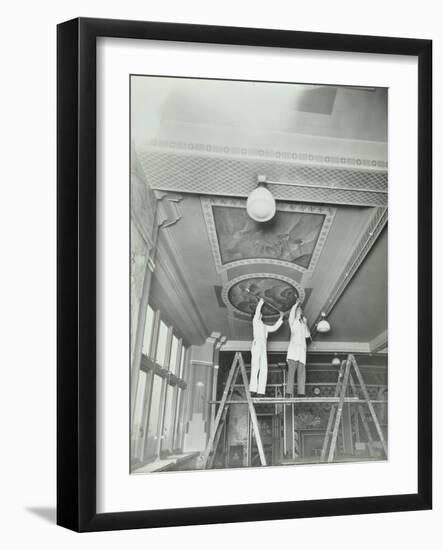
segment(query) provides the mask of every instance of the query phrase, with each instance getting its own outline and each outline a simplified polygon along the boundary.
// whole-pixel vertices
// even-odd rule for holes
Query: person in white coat
[[[255,392],[259,394],[265,394],[267,379],[268,368],[267,357],[267,338],[269,333],[277,331],[283,323],[283,314],[281,313],[279,318],[273,326],[266,325],[262,320],[261,310],[264,303],[263,299],[260,299],[256,308],[253,320],[253,340],[251,350],[251,371],[249,388],[251,392]]]
[[[305,316],[304,318],[298,299],[291,309],[288,320],[291,334],[287,355],[288,371],[288,375],[286,389],[286,395],[293,396],[294,390],[294,382],[295,372],[297,372],[297,391],[298,395],[305,395],[306,369],[306,350],[307,348],[306,339],[311,337]]]

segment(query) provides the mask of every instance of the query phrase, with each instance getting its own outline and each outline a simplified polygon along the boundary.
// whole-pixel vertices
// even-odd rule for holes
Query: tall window
[[[174,436],[173,448],[177,449],[181,448],[184,426],[184,420],[183,413],[184,407],[185,391],[181,388],[177,388],[177,392],[176,411],[175,415]],[[183,345],[181,354],[179,376],[181,379],[185,379],[185,362],[187,355],[187,350]]]
[[[162,451],[172,451],[173,447],[174,431],[175,410],[177,391],[177,386],[168,385],[166,389],[166,403],[163,430]],[[178,356],[179,348],[179,340],[174,334],[172,338],[169,369],[171,374],[175,374],[178,369],[177,366],[180,360]]]
[[[179,386],[183,384],[185,359],[184,355],[186,350],[177,336],[165,322],[159,318],[160,313],[148,306],[143,341],[143,353],[145,357],[142,361],[137,389],[131,438],[131,453],[136,462],[140,461],[156,459],[161,451],[162,455],[168,455],[175,449],[180,448],[180,444],[183,422],[180,422],[179,413],[182,401],[186,392]],[[177,378],[182,379],[177,384]]]
[[[144,438],[144,424],[143,420],[144,400],[147,376],[146,372],[140,370],[137,389],[135,406],[133,419],[131,444],[132,456],[138,459],[142,459],[142,445]]]
[[[171,373],[177,375],[177,363],[179,359],[177,355],[178,353],[178,339],[174,334],[172,337],[171,349],[170,360],[169,369]]]
[[[154,311],[148,304],[145,328],[143,340],[143,344],[142,351],[146,356],[150,355],[151,344],[153,327],[154,323]]]
[[[184,379],[184,367],[185,355],[186,349],[183,347],[182,346],[182,350],[180,362],[180,367],[178,376],[183,379]]]
[[[156,363],[163,367],[165,366],[164,361],[165,363],[167,341],[168,329],[166,325],[163,321],[160,321],[158,337],[156,357]]]
[[[161,407],[161,393],[163,378],[157,375],[154,375],[151,396],[147,435],[145,445],[145,457],[148,458],[154,456],[156,452],[156,448],[159,436],[158,431]]]

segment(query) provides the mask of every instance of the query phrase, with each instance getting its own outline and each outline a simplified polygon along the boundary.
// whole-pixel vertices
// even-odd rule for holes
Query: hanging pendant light
[[[321,333],[326,333],[330,331],[331,329],[329,322],[326,319],[326,313],[322,311],[321,316],[322,318],[317,325],[317,331]]]
[[[332,366],[336,367],[340,366],[341,362],[336,353],[334,357],[332,360]]]
[[[266,175],[258,175],[257,180],[257,187],[249,195],[247,200],[246,207],[247,212],[251,219],[258,222],[266,222],[270,220],[274,217],[276,210],[276,202],[271,192],[266,187]]]

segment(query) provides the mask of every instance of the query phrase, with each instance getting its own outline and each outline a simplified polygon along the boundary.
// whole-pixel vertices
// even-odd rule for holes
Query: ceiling
[[[146,185],[157,190],[159,209],[168,220],[159,231],[158,249],[150,299],[178,329],[189,343],[198,343],[214,332],[223,334],[231,341],[251,340],[251,315],[256,303],[255,294],[265,296],[271,305],[263,310],[269,323],[276,319],[274,307],[285,312],[299,296],[319,350],[341,343],[386,346],[387,314],[387,95],[384,89],[241,82],[144,77],[133,77],[131,84],[131,134],[134,154],[142,167]],[[263,173],[289,185],[268,185],[277,200],[277,214],[271,223],[257,224],[248,217],[245,210],[246,197],[255,187],[254,177]],[[326,334],[314,333],[321,311],[327,312],[332,330]],[[288,330],[286,325],[272,337],[276,344],[288,340]]]

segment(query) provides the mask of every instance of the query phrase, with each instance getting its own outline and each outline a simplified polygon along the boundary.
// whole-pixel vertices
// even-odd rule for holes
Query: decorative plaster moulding
[[[387,161],[379,158],[364,158],[346,155],[332,155],[317,153],[306,151],[293,151],[275,150],[267,148],[233,146],[211,143],[202,143],[190,141],[171,140],[163,139],[153,139],[147,144],[148,148],[169,151],[179,152],[183,154],[201,154],[240,157],[259,159],[263,158],[267,160],[282,161],[305,164],[356,168],[374,171],[386,171],[388,166]],[[306,135],[302,137],[306,141]]]
[[[339,164],[335,166],[330,164],[331,157],[325,156],[328,161],[322,162],[314,160],[319,156],[307,153],[299,154],[303,162],[291,162],[283,155],[267,155],[259,150],[257,155],[219,155],[207,154],[204,149],[164,149],[155,147],[138,151],[138,156],[147,180],[153,188],[158,190],[216,196],[247,197],[255,187],[257,174],[266,174],[270,181],[288,182],[287,186],[268,184],[276,200],[289,201],[294,200],[294,191],[299,202],[338,204],[364,206],[387,206],[387,173],[386,166],[377,166],[378,161],[365,159],[337,158]],[[295,188],[291,183],[302,185]]]

